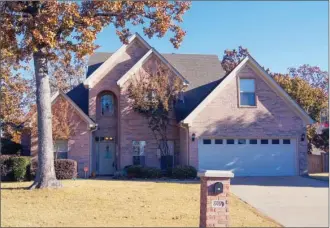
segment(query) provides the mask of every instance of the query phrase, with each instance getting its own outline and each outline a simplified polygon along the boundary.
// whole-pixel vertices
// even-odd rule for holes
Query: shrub
[[[77,177],[77,163],[75,160],[69,159],[59,159],[55,160],[55,168],[56,178],[59,179],[72,179]]]
[[[5,155],[1,155],[0,158],[0,162],[1,180],[6,181],[21,181],[27,179],[28,179],[30,162],[30,157],[16,156]]]
[[[75,160],[69,159],[56,159],[54,162],[56,178],[59,179],[72,179],[77,178],[77,163]],[[36,171],[38,167],[38,161],[36,160],[32,160],[30,172],[30,179],[34,179],[36,174]]]
[[[27,169],[30,163],[30,158],[28,157],[14,156],[16,157],[11,157],[10,159],[12,163],[12,165],[13,179],[16,181],[23,181],[25,178],[26,180],[27,170]]]
[[[141,170],[141,178],[158,178],[162,177],[162,171],[160,169],[152,167],[143,167]]]
[[[179,179],[185,179],[196,178],[197,174],[197,171],[194,167],[190,166],[178,166],[173,168],[172,167],[171,176],[172,178]]]
[[[141,176],[141,172],[143,167],[140,165],[128,165],[130,166],[126,166],[124,169],[126,170],[127,174],[128,177],[131,178],[140,178]]]
[[[1,155],[0,158],[0,168],[1,180],[12,180],[13,178],[11,177],[12,173],[12,168],[10,160],[9,160],[11,156],[7,155]]]
[[[129,178],[160,178],[162,175],[162,173],[160,169],[152,167],[144,167],[140,165],[132,165],[124,167],[124,170]]]

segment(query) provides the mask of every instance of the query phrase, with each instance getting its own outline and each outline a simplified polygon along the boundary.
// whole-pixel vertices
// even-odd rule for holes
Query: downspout
[[[188,166],[190,162],[189,161],[190,155],[189,140],[189,127],[188,125],[184,125],[182,122],[178,125],[182,128],[185,129],[187,133],[186,135],[186,139],[187,155],[187,164]]]
[[[92,169],[92,159],[93,143],[93,131],[94,133],[97,129],[98,131],[98,124],[93,125],[95,126],[91,125],[90,126],[90,143],[89,158],[89,175],[91,175]]]

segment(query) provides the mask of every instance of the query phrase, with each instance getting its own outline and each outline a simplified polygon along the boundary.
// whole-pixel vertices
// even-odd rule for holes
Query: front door
[[[115,143],[113,142],[101,142],[99,143],[98,144],[98,174],[101,175],[108,175],[113,174],[115,169],[114,165],[115,159]]]

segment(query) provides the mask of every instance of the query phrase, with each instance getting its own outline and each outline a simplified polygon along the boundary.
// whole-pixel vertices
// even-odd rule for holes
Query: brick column
[[[229,207],[228,200],[229,196],[230,178],[234,177],[233,173],[229,171],[222,171],[210,170],[208,171],[204,171],[198,172],[198,175],[201,179],[200,207],[200,227],[229,227]],[[221,183],[217,186],[223,187],[222,193],[218,192],[217,194],[215,191],[215,185],[217,182]]]

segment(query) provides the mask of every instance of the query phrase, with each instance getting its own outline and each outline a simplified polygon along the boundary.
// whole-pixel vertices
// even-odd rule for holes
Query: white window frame
[[[256,80],[253,78],[239,78],[238,81],[239,81],[238,84],[238,94],[239,100],[238,98],[239,106],[240,107],[257,107],[257,103],[256,90]],[[252,80],[254,85],[254,92],[245,92],[241,90],[241,84],[242,80]],[[241,104],[241,95],[242,93],[249,94],[247,93],[252,94],[254,94],[254,103],[253,105],[245,104]]]
[[[132,142],[133,156],[145,156],[145,151],[146,141],[135,141],[135,140]],[[136,147],[137,151],[136,152],[134,147]],[[135,153],[137,152],[138,154]],[[134,145],[135,144],[137,145]]]

